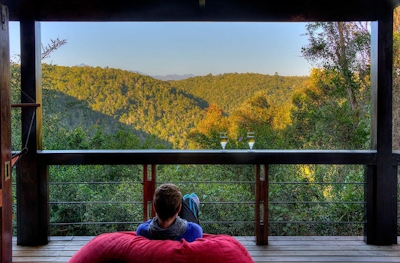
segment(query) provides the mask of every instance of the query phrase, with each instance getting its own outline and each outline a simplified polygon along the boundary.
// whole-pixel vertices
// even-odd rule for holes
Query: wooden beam
[[[275,0],[207,0],[203,6],[199,5],[199,0],[115,0],[111,2],[106,0],[3,0],[4,4],[9,5],[12,20],[16,21],[20,20],[24,10],[35,8],[34,19],[40,21],[256,21],[273,22],[280,21],[284,22],[303,21],[370,21],[378,19],[379,6],[384,5],[394,7],[399,1],[385,0],[354,0],[350,1],[344,0],[329,1],[313,0],[287,0],[283,1]]]
[[[255,150],[251,152],[244,150],[227,150],[225,153],[220,150],[43,150],[37,152],[38,158],[38,162],[42,165],[79,165],[102,164],[261,164],[265,163],[274,164],[359,164],[363,165],[376,164],[376,151],[360,150],[277,150]]]
[[[22,126],[22,145],[27,146],[28,150],[17,166],[17,230],[18,244],[23,245],[42,245],[48,243],[49,221],[48,209],[47,172],[47,167],[38,165],[36,158],[36,151],[41,148],[41,137],[42,107],[23,107],[21,112]],[[21,44],[21,103],[42,104],[41,75],[41,48],[40,23],[32,19],[32,9],[25,10],[26,14],[20,24]]]
[[[389,245],[397,243],[397,164],[393,164],[392,141],[392,88],[393,38],[393,10],[390,8],[380,7],[382,15],[379,20],[372,23],[371,54],[371,148],[377,150],[376,166],[368,166],[366,174],[368,187],[366,196],[367,200],[367,223],[365,229],[365,239],[368,244],[379,245]]]
[[[256,245],[268,245],[269,220],[268,219],[268,185],[269,165],[267,164],[263,165],[263,174],[261,171],[261,165],[257,163],[256,167],[256,174],[255,172],[256,177],[255,210],[255,227]]]
[[[1,161],[0,165],[1,169],[0,186],[0,230],[1,234],[0,247],[1,253],[0,262],[11,263],[12,261],[12,191],[11,168],[11,108],[10,71],[9,33],[8,18],[8,11],[7,7],[0,4],[0,117],[0,143]]]
[[[14,108],[26,108],[24,107],[28,108],[31,107],[36,108],[40,107],[40,104],[36,103],[18,103],[14,104],[11,104],[11,107]]]
[[[156,166],[155,164],[151,165],[144,164],[143,167],[143,216],[144,216],[143,220],[146,221],[149,219],[149,213],[151,217],[151,218],[155,216],[155,211],[153,208],[152,204],[154,192],[156,188],[155,186],[156,184]],[[149,167],[151,171],[149,176]],[[151,211],[151,213],[148,212]]]

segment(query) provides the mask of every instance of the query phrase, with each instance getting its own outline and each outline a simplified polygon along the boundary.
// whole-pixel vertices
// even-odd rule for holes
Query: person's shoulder
[[[148,227],[150,224],[152,220],[150,220],[152,219],[148,220],[140,224],[139,227]]]
[[[198,224],[193,222],[187,222],[188,226],[196,228],[200,228],[202,227]]]
[[[197,238],[201,238],[203,235],[203,231],[200,225],[197,224],[192,222],[187,222],[186,229],[186,231],[180,236],[174,239],[175,240],[180,240],[184,239],[188,242],[192,242],[196,240]]]
[[[137,230],[136,231],[136,235],[147,236],[148,232],[148,229],[151,222],[151,220],[147,220],[149,221],[144,222],[138,226]]]
[[[188,222],[187,229],[187,231],[195,232],[200,233],[202,234],[202,230],[203,231],[201,226],[197,224],[192,222]]]
[[[197,238],[201,238],[203,235],[203,231],[201,226],[197,224],[192,222],[188,222],[186,231],[183,236],[180,237],[184,239],[188,242],[192,242],[196,240]]]

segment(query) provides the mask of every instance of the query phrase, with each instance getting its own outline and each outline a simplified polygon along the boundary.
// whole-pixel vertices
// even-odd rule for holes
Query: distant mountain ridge
[[[186,74],[180,75],[176,74],[173,74],[169,75],[149,75],[152,77],[156,79],[163,80],[163,81],[176,80],[182,80],[194,77],[197,77],[193,74]]]
[[[80,67],[87,67],[85,66],[89,67],[93,67],[84,63],[81,63],[75,66]]]
[[[192,77],[196,77],[196,75],[192,74],[181,74],[183,75],[177,74],[159,75],[152,75],[136,70],[128,70],[129,72],[138,73],[138,74],[152,77],[152,78],[164,81],[177,80],[182,80],[187,79]],[[75,66],[79,67],[91,67],[93,66],[83,63],[81,63]]]

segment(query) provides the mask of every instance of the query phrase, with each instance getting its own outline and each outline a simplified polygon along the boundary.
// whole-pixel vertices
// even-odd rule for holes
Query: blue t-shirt
[[[185,233],[178,237],[173,240],[178,240],[184,239],[188,242],[192,242],[198,238],[202,238],[203,232],[201,226],[195,223],[189,222],[187,222],[187,227]],[[136,235],[145,237],[149,239],[153,239],[149,234],[148,230],[150,224],[152,220],[148,220],[140,225],[139,226],[136,231]]]

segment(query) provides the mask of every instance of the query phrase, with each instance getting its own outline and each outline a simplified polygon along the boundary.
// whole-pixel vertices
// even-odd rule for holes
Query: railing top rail
[[[52,165],[79,165],[102,164],[355,164],[372,165],[376,164],[376,150],[256,150],[252,151],[244,150],[228,150],[223,152],[220,150],[43,150],[37,152],[37,156],[39,164]]]

